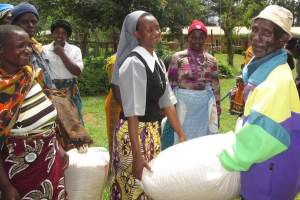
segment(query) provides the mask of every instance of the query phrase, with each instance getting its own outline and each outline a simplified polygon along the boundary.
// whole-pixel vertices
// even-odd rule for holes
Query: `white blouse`
[[[48,57],[51,71],[51,79],[68,79],[77,78],[77,76],[71,73],[65,66],[63,62],[60,57],[56,54],[54,52],[54,42],[50,43],[50,44],[43,46],[44,50]],[[74,45],[70,44],[66,42],[64,48],[65,53],[79,68],[82,71],[84,67],[83,62],[82,56],[80,48]]]
[[[119,70],[119,84],[121,95],[123,109],[125,117],[136,116],[145,116],[146,102],[147,76],[145,66],[136,56],[126,58]],[[166,85],[166,89],[163,95],[159,100],[159,104],[160,108],[164,108],[176,104],[177,102],[176,98],[171,88],[168,80],[166,71],[165,66],[161,66],[155,51],[153,57],[144,47],[139,46],[132,50],[132,51],[136,52],[142,56],[148,65],[151,71],[154,72],[155,62],[158,63],[165,75]]]

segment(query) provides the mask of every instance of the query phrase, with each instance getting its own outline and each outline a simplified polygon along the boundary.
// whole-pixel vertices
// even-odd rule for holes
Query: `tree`
[[[47,30],[54,19],[62,18],[70,21],[73,27],[74,37],[80,41],[80,45],[84,51],[88,39],[98,31],[104,31],[111,30],[111,37],[115,43],[117,42],[118,34],[121,28],[123,20],[127,14],[135,10],[144,10],[152,13],[158,20],[162,28],[169,27],[172,33],[181,34],[182,28],[187,26],[191,22],[193,18],[198,18],[202,19],[208,13],[206,8],[200,0],[150,0],[84,0],[86,1],[78,0],[29,0],[29,2],[35,5],[38,9],[40,16],[40,23],[42,30]],[[12,0],[13,5],[23,0]]]
[[[171,32],[171,33],[178,34],[182,34],[182,29],[187,26],[191,23],[193,19],[199,19],[203,21],[205,20],[205,16],[208,14],[208,10],[204,3],[198,0],[184,0],[186,1],[178,0],[168,0],[165,2],[164,9],[164,15],[162,19],[162,23],[164,27],[169,27]]]
[[[242,24],[248,27],[250,27],[251,23],[251,19],[259,14],[260,11],[266,6],[267,6],[267,1],[255,0],[250,0],[252,1],[246,0],[245,0],[241,2],[242,6]]]
[[[179,39],[181,48],[184,42],[183,40],[184,38],[182,32],[183,28],[187,27],[192,21],[194,19],[199,19],[203,21],[205,20],[205,16],[209,13],[207,8],[201,1],[197,0],[166,0],[163,4],[163,10],[162,14],[163,14],[159,20],[161,27],[170,29],[169,30],[169,34],[173,37]]]
[[[212,7],[211,7],[214,11],[218,13],[220,20],[220,25],[224,32],[225,38],[225,43],[227,51],[227,58],[228,64],[232,66],[233,64],[234,51],[233,47],[234,33],[234,28],[238,26],[249,25],[251,18],[265,5],[265,1],[253,0],[212,0]]]
[[[129,12],[140,9],[152,12],[155,16],[162,17],[162,0],[154,0],[150,1],[146,0],[137,0],[139,1],[131,0],[84,0],[86,1],[78,0],[71,1],[69,0],[30,0],[29,2],[33,4],[38,8],[40,15],[40,21],[43,29],[49,29],[50,25],[54,19],[63,18],[71,21],[74,31],[74,37],[78,40],[83,51],[83,55],[85,55],[85,51],[88,39],[97,31],[106,31],[111,30],[112,37],[116,43],[117,41],[117,35],[121,27],[124,18]],[[19,2],[18,0],[14,2]]]

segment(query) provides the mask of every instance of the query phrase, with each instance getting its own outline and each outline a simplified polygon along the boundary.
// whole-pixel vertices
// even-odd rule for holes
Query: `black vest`
[[[161,116],[160,113],[159,100],[163,95],[165,91],[166,87],[166,82],[165,75],[161,68],[157,62],[156,60],[155,64],[154,71],[152,72],[144,59],[141,55],[136,52],[131,52],[128,57],[136,56],[134,57],[136,57],[144,64],[146,72],[147,77],[146,96],[146,102],[145,115],[143,116],[139,116],[139,121],[144,122],[152,122],[160,120]],[[159,61],[162,67],[163,65],[160,59]]]

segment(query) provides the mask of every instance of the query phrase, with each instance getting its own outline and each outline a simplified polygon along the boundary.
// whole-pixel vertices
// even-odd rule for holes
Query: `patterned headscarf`
[[[24,66],[20,71],[13,75],[7,74],[0,66],[0,136],[4,136],[9,134],[10,129],[13,127],[14,123],[17,119],[17,114],[28,92],[32,86],[34,79],[34,72],[32,66]]]
[[[112,83],[118,85],[119,75],[119,69],[121,65],[126,58],[133,49],[138,46],[138,42],[136,38],[134,36],[134,32],[136,31],[136,27],[138,20],[142,14],[146,13],[145,11],[139,10],[131,13],[126,16],[123,22],[122,28],[121,32],[118,46],[116,56],[116,61],[112,77]]]
[[[9,4],[2,4],[1,2],[0,7],[0,21],[7,13],[7,12],[11,11],[13,9],[13,5]]]

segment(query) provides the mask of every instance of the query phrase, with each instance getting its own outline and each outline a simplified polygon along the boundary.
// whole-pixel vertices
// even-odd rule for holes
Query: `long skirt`
[[[211,134],[217,133],[218,129],[218,121],[216,103],[211,87],[207,86],[206,90],[196,90],[180,89],[178,88],[174,90],[176,96],[178,101],[176,108],[177,114],[186,135],[187,140],[206,135]],[[175,136],[175,143],[178,143],[178,138],[176,133]]]
[[[113,141],[113,156],[112,160],[113,168],[113,179],[111,199],[114,200],[146,200],[150,198],[146,195],[141,188],[137,179],[135,179],[132,173],[132,163],[133,159],[129,135],[128,130],[128,124],[126,120],[121,119],[117,124],[115,133]],[[139,140],[141,152],[144,158],[148,162],[157,156],[160,151],[160,137],[159,132],[160,126],[158,121],[156,122],[140,122],[138,130]]]
[[[44,134],[39,134],[35,136],[26,138],[24,137],[17,137],[9,136],[5,138],[1,153],[2,161],[6,172],[10,181],[20,195],[22,199],[33,199],[31,200],[41,199],[62,200],[67,199],[64,183],[64,170],[61,156],[58,149],[58,144],[55,135],[55,131],[54,129]]]

